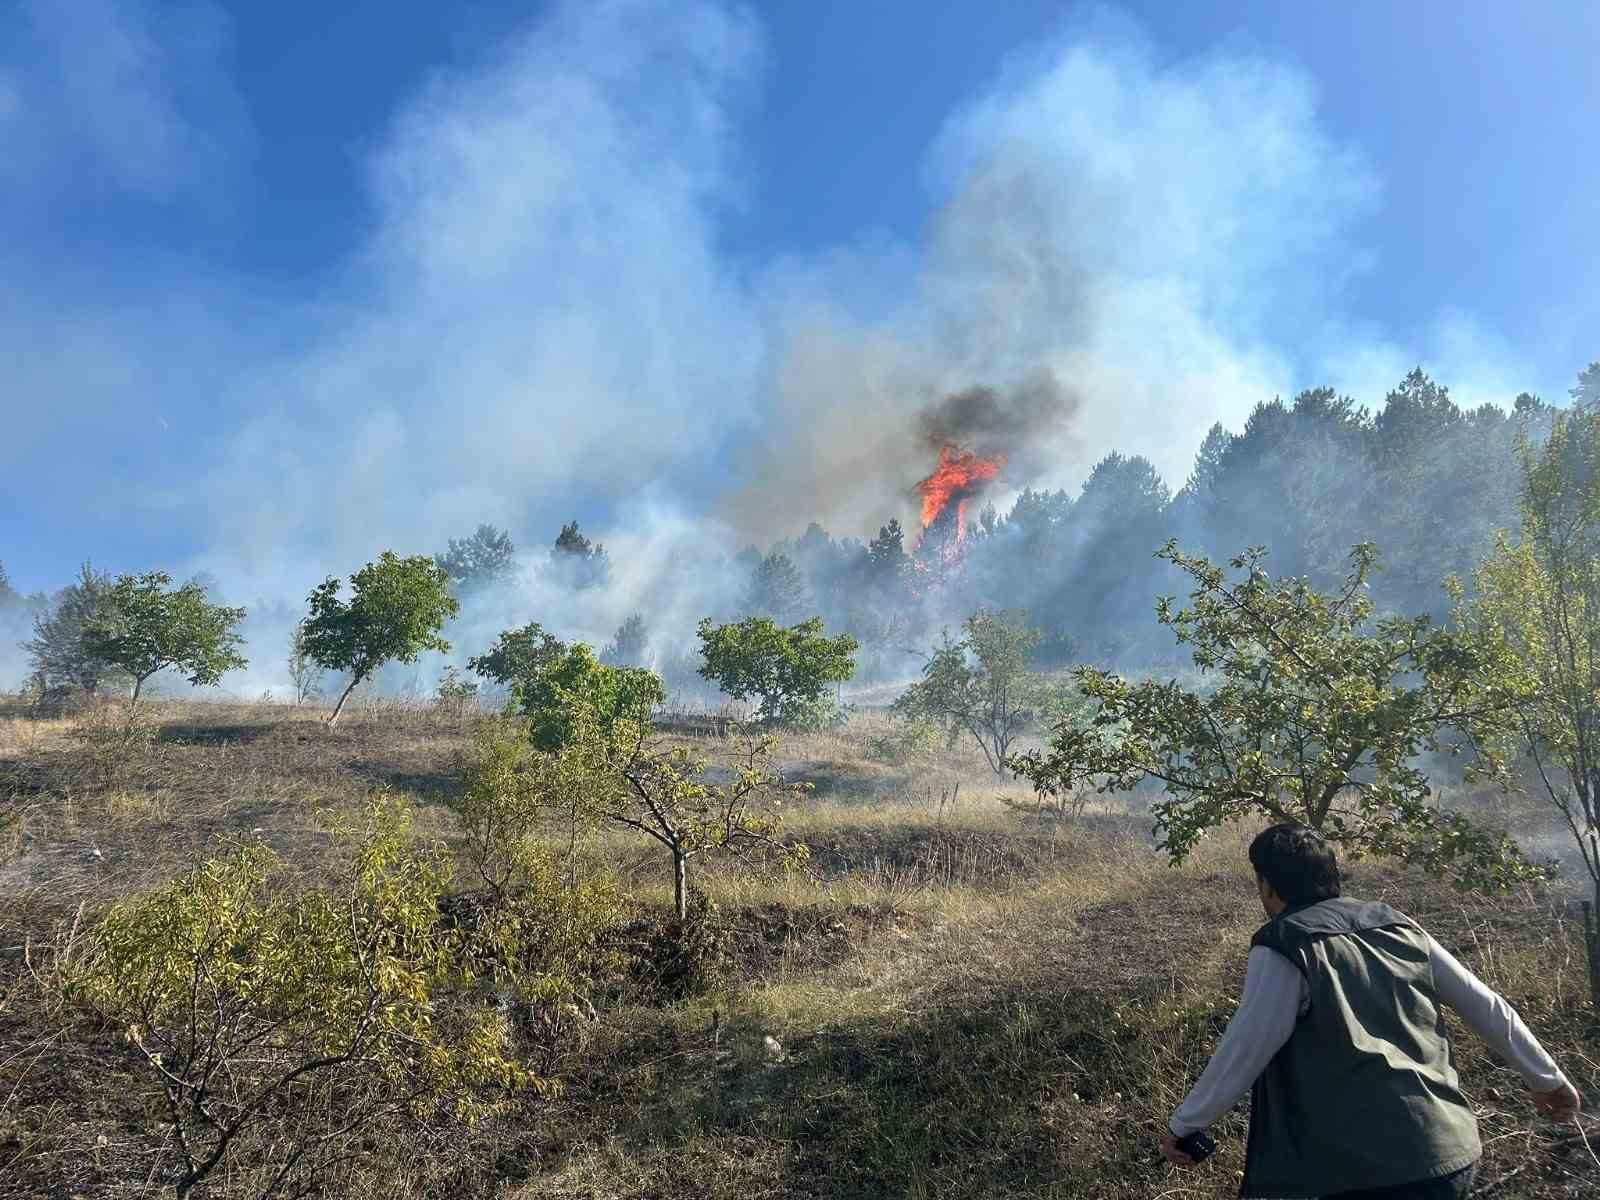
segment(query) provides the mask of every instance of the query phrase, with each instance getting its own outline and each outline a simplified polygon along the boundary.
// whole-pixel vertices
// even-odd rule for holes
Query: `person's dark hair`
[[[1284,823],[1270,827],[1255,838],[1249,849],[1249,859],[1258,877],[1266,880],[1286,904],[1294,907],[1340,896],[1340,878],[1334,850],[1316,831],[1303,825]]]

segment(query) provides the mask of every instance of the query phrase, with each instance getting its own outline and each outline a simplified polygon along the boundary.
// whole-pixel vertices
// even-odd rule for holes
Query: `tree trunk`
[[[362,676],[353,674],[350,682],[341,695],[333,712],[327,721],[330,727],[336,723],[349,697],[355,688],[362,680]]]
[[[1592,1004],[1597,1020],[1600,1020],[1600,910],[1600,881],[1596,881],[1595,887],[1596,895],[1595,900],[1586,900],[1582,902],[1586,951]]]
[[[680,848],[673,847],[674,868],[675,908],[677,918],[680,923],[687,919],[687,857]]]
[[[136,677],[129,705],[129,710],[131,713],[136,706],[140,697],[143,682],[145,681],[144,677]]]

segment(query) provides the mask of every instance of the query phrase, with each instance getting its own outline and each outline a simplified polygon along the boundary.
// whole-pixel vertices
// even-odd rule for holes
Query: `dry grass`
[[[1155,1156],[1155,1133],[1201,1068],[1234,1005],[1248,934],[1260,918],[1242,855],[1249,830],[1224,831],[1182,868],[1168,869],[1148,849],[1148,818],[1102,803],[1071,824],[1017,813],[999,801],[1025,795],[995,779],[973,747],[939,748],[904,763],[875,758],[886,726],[868,716],[839,731],[787,739],[779,750],[785,771],[817,785],[789,814],[788,830],[812,850],[807,873],[752,875],[712,861],[698,874],[732,933],[737,967],[724,990],[668,1008],[618,1002],[559,1062],[565,1091],[509,1120],[402,1142],[382,1135],[360,1150],[329,1195],[407,1200],[448,1196],[628,1198],[683,1196],[1223,1197],[1236,1191],[1245,1119],[1235,1113],[1216,1130],[1223,1149],[1205,1172],[1179,1174]],[[0,854],[0,1196],[158,1197],[169,1163],[144,1078],[106,1032],[75,1023],[34,985],[22,955],[78,911],[172,878],[241,833],[264,837],[308,883],[325,871],[330,818],[382,785],[416,798],[423,837],[455,835],[446,798],[474,725],[413,705],[354,711],[330,732],[314,710],[268,705],[156,704],[159,737],[109,765],[76,718],[39,721],[0,701],[0,801],[11,815]],[[1572,917],[1558,897],[1536,890],[1493,903],[1461,897],[1411,872],[1361,865],[1350,888],[1406,907],[1515,1003],[1593,1102],[1600,1102],[1600,1045],[1586,1029],[1582,956]],[[1595,1194],[1600,1174],[1567,1132],[1536,1120],[1516,1080],[1469,1036],[1459,1039],[1463,1077],[1482,1114],[1490,1195],[1541,1200]],[[585,859],[617,871],[640,906],[664,907],[670,893],[663,854],[628,837],[607,834],[583,846]],[[254,1194],[243,1170],[207,1192],[230,1200]]]

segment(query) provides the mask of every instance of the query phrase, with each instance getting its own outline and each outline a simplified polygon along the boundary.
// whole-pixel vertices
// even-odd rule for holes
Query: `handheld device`
[[[1176,1144],[1177,1148],[1187,1154],[1197,1163],[1210,1156],[1216,1150],[1216,1142],[1203,1130],[1197,1130],[1177,1140]]]

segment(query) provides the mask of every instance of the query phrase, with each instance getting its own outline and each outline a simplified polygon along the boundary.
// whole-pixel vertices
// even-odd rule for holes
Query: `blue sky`
[[[1070,487],[1108,450],[1147,453],[1176,485],[1210,422],[1237,424],[1256,400],[1327,382],[1369,403],[1419,361],[1466,401],[1506,403],[1524,388],[1556,399],[1600,349],[1598,10],[1589,4],[1133,4],[838,2],[375,3],[0,0],[0,557],[22,588],[55,587],[86,557],[109,569],[211,570],[235,597],[296,597],[325,572],[347,573],[381,549],[432,550],[486,519],[541,540],[574,514],[640,553],[713,526],[732,540],[795,533],[813,516],[857,536],[907,509],[922,451],[908,434],[918,406],[944,391],[1050,368],[1077,397],[1078,417],[1027,482]]]

